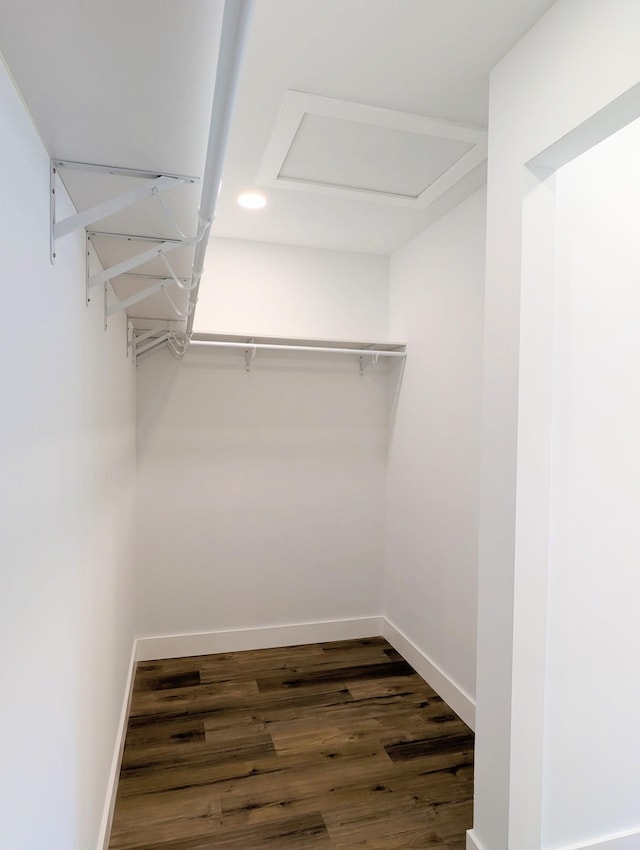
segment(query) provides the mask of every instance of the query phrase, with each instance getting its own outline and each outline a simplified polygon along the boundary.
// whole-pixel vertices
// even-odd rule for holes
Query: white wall
[[[574,143],[573,155],[596,140],[608,121],[621,127],[628,106],[593,117],[640,81],[640,54],[637,49],[640,7],[635,0],[560,0],[504,59],[492,73],[490,101],[485,316],[479,575],[475,824],[472,839],[487,850],[540,848],[542,840],[544,707],[549,505],[549,450],[551,427],[554,179],[527,172],[525,164],[564,138]],[[600,754],[592,750],[591,770],[598,771]],[[578,823],[572,826],[577,842],[585,835]],[[619,828],[612,822],[605,828],[612,834]]]
[[[388,379],[383,367],[361,379],[357,357],[258,354],[250,375],[244,372],[244,353],[191,349],[180,364],[164,351],[141,362],[138,369],[138,624],[141,635],[160,635],[254,628],[379,615],[383,550],[384,491],[388,408]]]
[[[97,845],[132,646],[133,488],[135,439],[134,370],[125,357],[125,328],[117,320],[105,335],[100,298],[88,310],[84,301],[84,236],[69,236],[59,242],[56,267],[49,264],[49,160],[6,71],[0,61],[0,133],[2,284],[4,319],[0,365],[2,466],[0,478],[0,557],[3,585],[0,595],[0,665],[2,669],[2,756],[0,760],[0,846],[14,850],[39,850],[43,847],[86,850]]]
[[[444,673],[472,704],[475,686],[481,367],[486,192],[482,189],[391,256],[390,273],[390,336],[407,340],[409,355],[405,368],[389,456],[387,533],[384,613]]]
[[[208,251],[205,272],[202,279],[194,327],[195,331],[320,338],[382,340],[387,338],[388,294],[388,257],[230,239],[213,239]]]
[[[357,357],[300,355],[259,352],[249,375],[244,372],[244,352],[212,350],[197,353],[193,347],[181,364],[165,353],[143,360],[138,367],[138,476],[140,516],[138,540],[138,627],[143,636],[254,628],[379,615],[381,603],[385,465],[390,386],[385,362],[361,379]],[[196,316],[197,330],[234,333],[357,339],[387,339],[388,259],[381,257],[216,238],[211,247]]]
[[[551,468],[551,516],[544,777],[543,846],[553,848],[613,831],[640,830],[640,726],[637,719],[640,702],[640,622],[637,611],[640,600],[640,525],[638,521],[640,405],[640,337],[638,333],[640,246],[636,233],[640,213],[639,120],[560,170],[557,183],[557,254],[552,457]]]

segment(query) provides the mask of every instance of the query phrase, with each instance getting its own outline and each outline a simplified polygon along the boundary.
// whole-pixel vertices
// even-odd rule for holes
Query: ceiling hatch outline
[[[287,89],[259,169],[256,183],[261,186],[282,188],[419,209],[426,209],[487,159],[487,131],[481,128],[410,113],[295,91]],[[436,175],[429,178],[421,190],[415,193],[389,191],[373,185],[369,187],[352,186],[345,183],[314,179],[312,171],[314,166],[313,157],[309,158],[309,175],[289,176],[283,173],[288,157],[293,152],[306,116],[334,119],[336,128],[340,122],[366,126],[399,132],[398,138],[411,134],[424,137],[425,146],[425,161],[429,156],[429,145],[449,143],[454,152],[450,157],[453,161]],[[459,155],[461,144],[465,145],[466,151]]]

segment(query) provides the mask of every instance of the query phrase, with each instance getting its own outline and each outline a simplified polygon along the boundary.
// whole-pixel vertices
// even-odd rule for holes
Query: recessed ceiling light
[[[267,202],[265,196],[256,192],[246,192],[238,196],[237,202],[242,208],[254,210],[264,208]]]

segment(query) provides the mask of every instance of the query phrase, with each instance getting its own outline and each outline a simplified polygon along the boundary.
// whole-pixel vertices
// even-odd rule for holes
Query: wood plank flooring
[[[473,733],[383,638],[357,640],[138,663],[109,850],[386,850],[424,848],[432,850],[465,850],[465,830],[472,826]]]

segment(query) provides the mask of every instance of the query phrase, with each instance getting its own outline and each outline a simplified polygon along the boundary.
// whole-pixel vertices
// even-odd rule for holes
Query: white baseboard
[[[484,845],[481,844],[479,840],[475,835],[474,830],[468,830],[466,834],[466,850],[485,850]]]
[[[301,644],[372,637],[381,635],[382,617],[373,616],[360,618],[256,628],[188,634],[139,638],[137,642],[137,661],[145,661],[166,658],[289,646]]]
[[[601,837],[585,842],[563,846],[560,850],[639,850],[640,846],[640,830],[635,829],[633,830]]]
[[[602,837],[586,843],[581,843],[569,845],[564,845],[560,850],[639,850],[640,846],[640,830],[633,831]],[[486,850],[475,835],[474,830],[469,830],[466,834],[466,850]]]
[[[359,618],[211,632],[144,637],[137,640],[136,660],[140,661],[287,646],[300,644],[384,636],[465,722],[473,729],[475,721],[475,704],[472,698],[457,685],[397,627],[383,616],[372,616]]]
[[[120,772],[132,695],[136,658],[136,641],[134,640],[130,659],[121,712],[117,729],[115,747],[107,787],[107,791],[97,846],[98,850],[108,850]]]
[[[419,674],[445,701],[471,729],[475,730],[475,701],[454,682],[423,652],[402,632],[391,621],[383,617],[383,629],[382,634],[389,642],[414,668]]]

